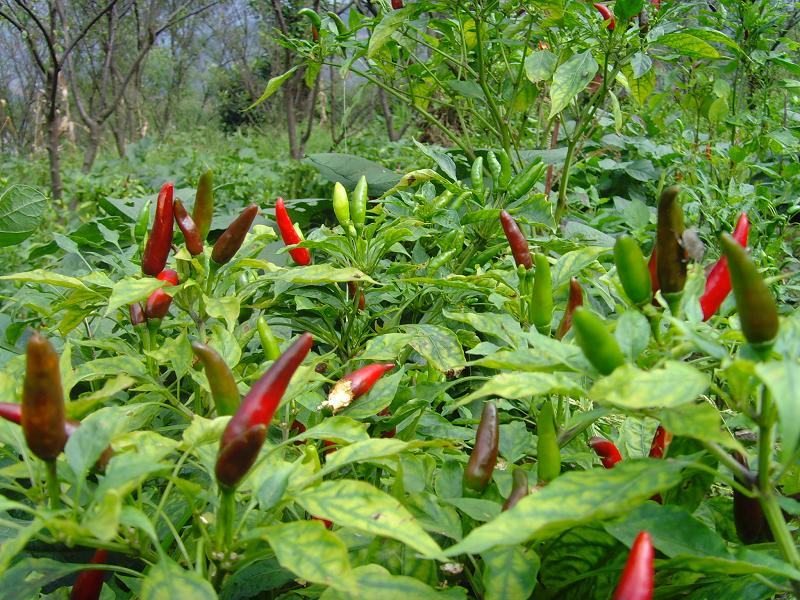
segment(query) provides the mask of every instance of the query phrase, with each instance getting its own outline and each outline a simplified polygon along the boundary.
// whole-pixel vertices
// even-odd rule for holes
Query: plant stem
[[[235,509],[235,491],[225,489],[220,492],[220,503],[217,514],[217,542],[218,550],[222,552],[229,550],[232,545],[233,524]]]
[[[50,502],[50,506],[52,510],[59,510],[62,506],[60,496],[60,487],[58,479],[56,460],[51,460],[49,461],[45,461],[46,469],[46,476],[47,490]]]

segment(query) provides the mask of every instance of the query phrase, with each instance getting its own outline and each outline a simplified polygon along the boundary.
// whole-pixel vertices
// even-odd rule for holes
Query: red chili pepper
[[[381,433],[381,438],[394,438],[397,432],[396,427],[394,427]],[[378,414],[378,416],[391,416],[391,412],[388,407],[381,410]]]
[[[73,585],[70,597],[70,600],[98,600],[100,596],[105,575],[105,571],[100,569],[89,569],[81,572]],[[98,549],[89,562],[92,564],[99,564],[107,562],[108,551],[104,549]]]
[[[254,463],[265,438],[267,428],[294,373],[308,353],[313,343],[312,334],[304,333],[276,360],[262,377],[254,384],[229,422],[223,433],[215,471],[218,481],[224,486],[235,487]]]
[[[582,289],[577,279],[573,277],[570,281],[570,290],[566,309],[556,333],[556,339],[562,339],[571,328],[573,316],[576,308],[583,305],[583,294]]]
[[[502,507],[502,511],[508,510],[514,507],[521,499],[529,494],[529,485],[527,472],[517,467],[512,473],[512,489],[508,497],[505,501]]]
[[[34,332],[29,339],[26,351],[26,372],[23,384],[23,394],[21,406],[21,424],[28,447],[39,458],[46,461],[54,461],[64,448],[67,440],[65,429],[65,407],[58,355],[48,340],[38,332]]]
[[[239,216],[234,220],[217,240],[213,248],[211,257],[214,262],[219,265],[223,265],[230,261],[240,248],[259,210],[257,204],[251,204],[245,208]]]
[[[192,218],[188,213],[180,200],[176,199],[173,204],[173,214],[176,221],[183,234],[187,249],[193,256],[201,254],[203,250],[203,242],[197,226]]]
[[[622,460],[620,453],[616,446],[610,441],[595,435],[594,437],[590,438],[588,443],[595,452],[601,459],[603,466],[607,469],[613,468],[615,464]]]
[[[650,0],[650,3],[654,8],[659,9],[660,9],[661,5],[661,0]]]
[[[169,309],[172,299],[163,289],[158,289],[151,293],[147,300],[145,310],[145,314],[148,319],[161,319],[166,315]],[[167,269],[157,275],[157,279],[165,282],[169,286],[177,285],[178,281],[178,276],[176,271]]]
[[[506,210],[500,210],[500,221],[512,252],[516,266],[524,266],[526,270],[530,270],[533,266],[533,262],[530,253],[528,242],[518,225],[511,215]]]
[[[700,302],[703,313],[703,320],[707,321],[719,308],[732,289],[727,257],[723,255],[712,268],[707,277],[704,294],[700,297]],[[747,214],[743,211],[740,215],[732,237],[742,246],[746,248],[750,225]]]
[[[276,207],[275,211],[277,224],[284,242],[288,246],[300,243],[302,240],[299,234],[295,228],[285,206],[283,198],[278,197],[276,201]],[[288,251],[290,255],[296,264],[303,266],[310,264],[311,260],[310,251],[306,248],[295,248]]]
[[[358,310],[363,311],[365,307],[365,295],[360,291],[357,283],[353,281],[348,281],[347,283],[348,291],[350,298],[355,298],[358,293]]]
[[[609,8],[601,3],[593,3],[594,8],[600,13],[604,21],[609,21],[607,28],[609,31],[613,31],[615,28],[615,20]]]
[[[651,279],[652,290],[654,297],[657,291],[658,292],[660,288],[660,284],[658,276],[657,263],[657,252],[655,246],[654,246],[650,257],[648,263],[648,268],[650,273]]]
[[[129,305],[129,310],[131,323],[135,326],[143,324],[146,322],[146,319],[143,308],[139,302]]]
[[[394,10],[398,10],[403,8],[404,6],[403,0],[391,0],[391,5]]]
[[[154,276],[161,272],[165,267],[171,246],[173,233],[173,183],[167,183],[162,186],[158,196],[154,222],[142,256],[142,270],[144,274]]]
[[[342,377],[331,390],[326,401],[323,405],[331,408],[335,412],[350,405],[355,399],[369,392],[381,376],[397,366],[393,363],[375,363],[361,368]]]
[[[659,425],[656,430],[651,445],[649,456],[653,458],[663,458],[667,448],[671,441],[673,436],[671,432],[666,431],[662,425]]]
[[[631,550],[619,583],[611,600],[651,600],[654,589],[654,550],[650,534],[645,531],[641,531],[635,540]]]
[[[313,515],[310,519],[322,522],[325,525],[326,529],[332,529],[333,524],[332,521],[320,517],[314,516]]]

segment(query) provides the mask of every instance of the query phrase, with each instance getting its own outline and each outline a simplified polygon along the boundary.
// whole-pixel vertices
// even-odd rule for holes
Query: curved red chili
[[[649,258],[648,262],[648,268],[650,273],[651,279],[652,291],[654,296],[659,291],[660,287],[660,283],[658,278],[657,259],[657,251],[654,245],[650,258]]]
[[[283,198],[278,197],[276,201],[276,206],[275,211],[277,224],[283,240],[287,246],[299,244],[302,240],[294,226],[286,208]],[[306,248],[294,248],[288,251],[290,255],[296,264],[303,266],[310,264],[311,260],[310,251]]]
[[[173,212],[175,220],[183,234],[186,246],[191,255],[195,256],[201,254],[203,250],[203,243],[199,229],[192,218],[188,213],[180,200],[176,199],[173,204]]]
[[[711,269],[706,280],[705,290],[700,299],[700,303],[703,313],[703,320],[707,321],[719,308],[732,289],[727,257],[723,255]],[[732,237],[742,246],[746,248],[750,225],[746,212],[741,212]]]
[[[225,486],[233,487],[239,482],[255,461],[266,434],[266,429],[273,417],[294,373],[308,353],[313,343],[312,334],[304,333],[274,362],[263,376],[254,384],[229,422],[223,433],[215,471],[218,481]]]
[[[562,339],[570,329],[572,324],[573,314],[578,307],[583,305],[583,294],[582,289],[577,279],[573,277],[570,281],[570,287],[568,300],[565,312],[559,325],[556,334],[556,339]]]
[[[662,425],[659,425],[656,430],[651,445],[649,456],[653,458],[663,458],[665,452],[671,441],[673,436],[670,432],[666,431]]]
[[[594,8],[599,12],[602,17],[604,21],[608,21],[607,29],[612,32],[615,28],[615,20],[612,13],[608,7],[601,3],[593,3]]]
[[[398,10],[403,8],[404,4],[403,0],[391,0],[391,5],[394,10]]]
[[[369,392],[381,376],[396,367],[396,363],[375,363],[361,368],[342,377],[331,390],[326,401],[323,405],[331,408],[333,412],[344,408],[357,398]]]
[[[161,289],[157,289],[148,297],[145,309],[145,316],[149,319],[161,319],[167,314],[173,298]],[[173,286],[178,284],[178,275],[176,271],[169,269],[163,271],[157,275],[157,279],[165,282],[169,286]]]
[[[650,534],[645,531],[641,531],[635,540],[630,552],[619,583],[611,600],[651,600],[654,589],[654,550]]]
[[[605,468],[609,469],[622,460],[620,453],[616,446],[610,441],[598,436],[594,436],[587,441],[589,445],[600,458],[602,463]]]
[[[500,221],[512,252],[516,266],[523,265],[527,271],[533,267],[533,263],[529,248],[528,242],[514,218],[506,210],[500,210]]]
[[[79,574],[72,588],[70,600],[98,600],[100,596],[105,575],[105,571],[100,569],[88,569]],[[104,549],[98,549],[89,562],[92,564],[99,564],[107,562],[108,551]]]
[[[363,311],[365,307],[365,297],[364,293],[360,291],[357,283],[353,281],[347,281],[348,292],[351,300],[355,298],[358,293],[358,310]]]
[[[161,272],[166,264],[171,246],[173,233],[173,184],[170,182],[163,185],[158,196],[154,222],[142,256],[142,270],[144,274],[154,276]]]

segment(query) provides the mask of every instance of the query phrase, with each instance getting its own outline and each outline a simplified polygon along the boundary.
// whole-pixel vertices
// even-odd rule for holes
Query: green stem
[[[220,495],[220,503],[217,514],[217,545],[219,551],[224,552],[231,548],[233,539],[233,523],[235,511],[235,490],[222,489]]]
[[[46,476],[47,490],[50,502],[50,506],[52,510],[59,510],[62,506],[60,496],[60,485],[58,480],[56,460],[50,460],[45,462],[46,468]]]

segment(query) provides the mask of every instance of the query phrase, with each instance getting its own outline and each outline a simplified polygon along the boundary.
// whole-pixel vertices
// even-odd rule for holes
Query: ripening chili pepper
[[[142,305],[138,302],[130,305],[129,308],[130,318],[131,322],[134,327],[146,323],[146,319]]]
[[[664,455],[672,439],[673,435],[669,432],[661,425],[659,425],[656,430],[651,445],[649,456],[653,458],[663,458]]]
[[[158,196],[154,222],[142,256],[142,270],[144,274],[154,276],[161,272],[166,264],[171,246],[173,234],[173,183],[165,183],[162,187]]]
[[[357,304],[359,312],[365,310],[365,297],[364,293],[360,291],[357,283],[353,281],[348,281],[347,283],[348,293],[352,301],[355,302],[356,295],[358,297]]]
[[[723,255],[715,264],[707,276],[704,293],[699,299],[703,314],[703,320],[707,321],[719,308],[731,290],[731,283],[727,257]],[[746,247],[749,231],[749,222],[746,212],[741,212],[737,224],[734,230],[733,237],[742,247]]]
[[[528,242],[516,222],[506,210],[500,210],[500,221],[512,252],[516,265],[525,267],[529,271],[533,266],[533,262],[530,253]]]
[[[65,409],[58,355],[48,340],[38,332],[34,331],[27,344],[26,357],[26,373],[23,385],[23,394],[21,406],[21,423],[28,447],[38,457],[46,461],[54,461],[67,442]]]
[[[550,400],[545,400],[537,418],[537,431],[538,439],[537,444],[538,476],[538,482],[543,484],[551,481],[559,475],[561,470],[561,459],[557,436],[555,417]]]
[[[266,437],[266,430],[288,386],[292,376],[308,353],[313,341],[311,334],[304,333],[276,360],[262,377],[254,384],[229,422],[222,435],[215,473],[218,481],[222,486],[231,488],[236,486],[254,463]]]
[[[774,298],[753,261],[742,246],[727,233],[723,233],[721,237],[722,250],[727,258],[732,286],[743,334],[756,351],[762,353],[769,351],[778,332],[779,327],[777,307]]]
[[[588,444],[600,458],[604,467],[608,469],[613,468],[615,464],[622,460],[620,453],[616,446],[610,441],[598,436],[594,436],[589,439]]]
[[[500,149],[495,153],[497,159],[500,164],[500,173],[498,181],[498,188],[502,191],[507,189],[512,177],[512,168],[510,159],[505,150]]]
[[[593,3],[593,7],[599,12],[605,22],[607,21],[608,23],[606,27],[609,31],[613,31],[615,28],[615,20],[613,15],[608,7],[601,3]]]
[[[751,544],[768,541],[773,538],[760,502],[757,497],[749,497],[733,487],[733,510],[734,522],[738,537],[745,544]],[[756,487],[756,475],[750,471],[747,458],[738,451],[734,451],[733,456],[738,463],[748,470],[749,477],[747,479],[735,474],[735,480],[751,491]]]
[[[541,177],[545,169],[544,164],[537,160],[532,162],[522,171],[515,176],[509,184],[507,193],[510,200],[515,200],[522,197],[529,192],[534,185]]]
[[[287,246],[297,244],[303,241],[292,221],[285,206],[283,198],[278,197],[276,201],[275,215],[277,224],[284,242]],[[310,264],[311,260],[310,251],[306,248],[294,248],[289,250],[289,253],[295,263],[302,266]]]
[[[211,257],[214,262],[219,265],[223,265],[229,262],[240,248],[253,222],[259,211],[257,204],[251,204],[243,210],[241,214],[233,221],[218,239],[215,244],[212,251]]]
[[[657,263],[657,251],[655,246],[654,246],[650,257],[648,261],[648,269],[650,274],[651,282],[652,293],[653,297],[660,288],[660,283],[658,278]]]
[[[624,364],[625,360],[619,345],[614,337],[609,331],[601,318],[586,308],[580,307],[575,310],[573,317],[573,324],[575,331],[575,339],[589,362],[603,375],[609,375],[618,367]]]
[[[552,280],[551,270],[549,262],[544,254],[537,253],[535,256],[535,263],[536,267],[534,283],[531,295],[531,322],[541,334],[549,335],[552,318],[553,309]]]
[[[582,289],[577,279],[573,277],[570,281],[569,295],[565,311],[556,333],[556,339],[562,339],[570,329],[572,324],[573,315],[576,308],[583,305],[583,294]]]
[[[213,216],[214,201],[213,190],[213,175],[210,169],[200,176],[197,186],[194,205],[192,214],[192,218],[200,234],[201,241],[205,241],[209,232]]]
[[[403,8],[404,6],[403,0],[391,0],[391,5],[394,10],[398,10]]]
[[[72,588],[70,596],[70,600],[98,600],[101,594],[105,573],[103,569],[89,569],[80,572]],[[101,564],[107,562],[108,551],[104,549],[97,549],[89,562],[92,564]]]
[[[505,501],[502,507],[502,511],[508,510],[514,507],[521,499],[529,494],[529,485],[527,472],[522,469],[518,468],[513,470],[512,475],[512,489],[508,497]]]
[[[349,200],[346,189],[340,182],[336,182],[334,186],[332,201],[333,209],[336,217],[338,221],[342,226],[346,226],[350,221],[350,207]]]
[[[486,157],[487,166],[491,175],[495,191],[496,190],[500,190],[500,183],[502,175],[502,166],[495,152],[491,150],[487,152]]]
[[[478,197],[482,199],[484,190],[483,167],[483,156],[478,156],[473,162],[471,169],[471,185],[473,190]]]
[[[166,316],[172,301],[172,297],[160,288],[151,293],[147,300],[145,308],[145,316],[149,319],[160,319]],[[176,271],[169,269],[163,271],[157,275],[157,279],[165,282],[167,286],[173,286],[178,284],[178,276]]]
[[[280,350],[278,342],[271,330],[264,317],[260,316],[257,322],[257,329],[266,360],[274,361],[278,359],[280,355]]]
[[[350,405],[352,401],[369,392],[381,376],[396,367],[396,363],[374,363],[361,368],[342,377],[329,392],[327,400],[321,406],[328,407],[335,412]]]
[[[366,176],[362,175],[355,187],[350,197],[350,213],[352,222],[359,230],[365,224],[368,198],[368,185]]]
[[[311,23],[312,35],[314,42],[318,41],[319,31],[320,26],[321,28],[321,19],[317,13],[313,10],[308,8],[304,8],[299,10],[297,14],[299,16],[303,16],[309,19],[310,23]]]
[[[651,600],[654,589],[654,550],[650,534],[642,530],[635,539],[618,585],[611,600]]]
[[[198,229],[192,218],[188,213],[180,200],[176,199],[173,204],[173,212],[175,220],[184,236],[186,247],[192,256],[195,256],[202,253],[203,249],[203,242]]]
[[[198,341],[193,341],[191,345],[194,353],[202,362],[211,390],[218,416],[233,415],[239,406],[240,396],[233,374],[223,358],[211,347]]]
[[[475,442],[466,468],[463,477],[463,484],[465,488],[479,492],[484,490],[490,482],[497,459],[499,444],[499,421],[496,406],[491,402],[487,402],[484,406],[482,414],[476,434]]]
[[[627,296],[635,306],[641,306],[652,300],[652,284],[647,263],[639,246],[633,238],[628,236],[622,236],[617,239],[614,248],[614,257],[618,275]]]
[[[682,207],[677,199],[679,190],[676,185],[663,190],[658,206],[658,215],[656,245],[657,267],[658,280],[662,294],[673,312],[677,310],[686,280],[688,256],[681,242],[685,228]]]

